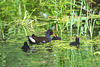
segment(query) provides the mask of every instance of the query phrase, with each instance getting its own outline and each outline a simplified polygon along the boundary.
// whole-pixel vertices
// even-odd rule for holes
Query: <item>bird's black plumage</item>
[[[76,41],[75,42],[71,42],[70,45],[77,46],[75,47],[79,48],[80,42],[79,41],[79,37],[76,37]]]
[[[56,35],[54,36],[53,36],[52,40],[61,40],[61,37],[60,37]]]
[[[24,44],[21,49],[23,49],[24,52],[26,52],[30,49],[26,41],[25,40]]]
[[[53,31],[51,30],[47,30],[46,35],[45,33],[45,37],[41,37],[35,36],[33,33],[32,36],[27,36],[28,38],[29,43],[32,44],[44,43],[49,42],[51,41],[51,37],[49,36],[54,35]]]
[[[33,37],[38,37],[33,34],[32,35],[32,36]]]

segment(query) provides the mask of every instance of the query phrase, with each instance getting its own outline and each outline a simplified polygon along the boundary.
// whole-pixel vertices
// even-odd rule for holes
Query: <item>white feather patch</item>
[[[41,41],[45,43],[47,41]]]
[[[31,37],[28,38],[33,42],[37,42]]]

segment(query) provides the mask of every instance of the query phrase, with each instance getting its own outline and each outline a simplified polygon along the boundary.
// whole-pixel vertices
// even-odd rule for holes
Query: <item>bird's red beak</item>
[[[54,35],[56,38],[56,36],[53,32],[52,35]]]

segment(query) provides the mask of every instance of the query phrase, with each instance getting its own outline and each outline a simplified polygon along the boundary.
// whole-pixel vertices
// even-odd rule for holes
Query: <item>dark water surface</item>
[[[71,32],[66,31],[68,32],[64,32],[62,36],[61,35],[62,39],[63,40],[57,40],[49,42],[49,43],[37,45],[37,44],[32,45],[32,46],[28,43],[28,44],[32,50],[26,53],[27,52],[23,52],[21,48],[23,45],[25,40],[26,41],[28,42],[27,38],[24,34],[18,34],[10,36],[9,35],[7,39],[6,42],[2,41],[0,43],[0,67],[100,67],[100,37],[99,35],[94,37],[93,37],[92,41],[88,36],[82,36],[78,37],[80,38],[80,46],[78,50],[75,46],[69,46],[70,42],[75,41],[75,39],[76,35],[72,35],[75,37],[71,37],[69,33]],[[96,35],[99,33],[94,33],[94,35]],[[33,52],[31,51],[35,49],[35,52]]]

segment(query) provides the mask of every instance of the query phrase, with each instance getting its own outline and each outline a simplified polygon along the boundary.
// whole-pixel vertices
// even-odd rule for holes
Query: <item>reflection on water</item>
[[[72,66],[79,67],[84,67],[89,66],[89,67],[93,66],[98,67],[100,62],[99,63],[100,55],[99,57],[100,53],[100,37],[98,36],[94,37],[93,40],[87,39],[86,37],[82,36],[80,38],[80,48],[78,49],[74,46],[69,46],[70,42],[75,41],[74,37],[69,37],[69,35],[63,34],[62,39],[63,40],[58,40],[54,41],[54,40],[48,43],[44,44],[37,45],[37,44],[32,45],[32,47],[28,42],[28,46],[29,45],[31,49],[35,50],[35,52],[29,51],[31,52],[23,52],[21,49],[21,48],[23,45],[24,41],[27,41],[27,37],[26,39],[25,35],[16,35],[16,36],[14,35],[10,36],[9,39],[6,40],[6,44],[5,42],[0,42],[0,65],[3,66],[8,67],[6,66],[13,67],[11,66],[16,67],[34,67],[32,66],[39,67],[74,67]]]

